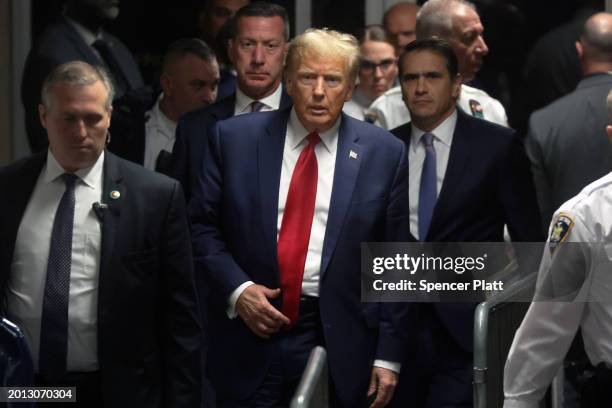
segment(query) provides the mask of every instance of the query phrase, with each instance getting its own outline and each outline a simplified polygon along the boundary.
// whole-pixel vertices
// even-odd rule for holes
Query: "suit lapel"
[[[123,203],[128,193],[123,182],[123,178],[119,166],[117,157],[107,151],[105,152],[102,202],[108,206],[103,216],[102,225],[102,244],[100,262],[100,274],[99,278],[100,292],[100,298],[104,292],[105,278],[112,259],[111,255],[113,251]]]
[[[65,31],[68,37],[73,43],[78,52],[82,55],[87,57],[86,62],[97,62],[97,65],[104,65],[103,61],[95,54],[89,45],[85,43],[83,39],[70,22],[63,18],[63,23],[65,27]]]
[[[470,156],[470,151],[469,132],[466,131],[465,114],[459,109],[457,109],[457,122],[455,128],[446,171],[444,177],[443,184],[435,206],[430,227],[426,238],[429,240],[435,237],[437,229],[443,224],[443,215],[448,212],[447,207],[452,204],[455,191],[460,184],[463,177],[463,172]]]
[[[359,136],[352,126],[346,115],[342,113],[341,124],[339,130],[333,186],[322,254],[321,267],[321,276],[323,276],[328,266],[338,240],[348,207],[350,203],[362,158],[362,149],[358,142]]]
[[[278,204],[279,188],[284,146],[290,109],[286,109],[278,112],[267,127],[266,130],[258,140],[258,184],[260,195],[260,206],[262,214],[262,220],[266,245],[268,249],[273,255],[276,263],[277,257],[277,238]]]

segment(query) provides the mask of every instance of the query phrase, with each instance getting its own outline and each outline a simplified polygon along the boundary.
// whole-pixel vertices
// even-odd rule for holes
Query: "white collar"
[[[287,141],[292,149],[297,149],[309,133],[304,127],[298,118],[294,108],[292,108],[288,124]],[[318,134],[321,140],[328,152],[333,154],[337,146],[338,132],[341,121],[341,114],[332,127],[328,130]]]
[[[96,161],[92,166],[75,171],[74,174],[78,176],[87,186],[94,189],[99,186],[102,175],[105,152],[104,149]],[[44,171],[45,173],[43,179],[44,183],[51,183],[67,171],[58,163],[50,149],[48,149],[46,166]]]
[[[282,85],[279,84],[276,90],[271,94],[264,98],[257,100],[273,110],[278,110],[280,103],[282,91]],[[246,111],[250,111],[250,105],[255,99],[251,98],[245,94],[237,86],[236,91],[236,105],[237,111],[242,113]]]
[[[453,113],[446,118],[443,122],[430,132],[426,132],[420,129],[412,121],[411,126],[411,148],[416,150],[421,138],[425,133],[429,133],[434,134],[435,138],[447,146],[450,147],[457,120],[457,109],[455,109]]]

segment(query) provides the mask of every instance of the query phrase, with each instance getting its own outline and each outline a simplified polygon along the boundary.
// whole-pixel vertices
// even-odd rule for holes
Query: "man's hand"
[[[367,396],[369,397],[376,393],[376,398],[370,406],[370,408],[378,408],[385,407],[391,400],[398,381],[398,374],[391,370],[374,366],[372,372],[370,383]]]
[[[280,293],[280,289],[270,289],[262,285],[254,284],[247,287],[242,293],[238,299],[235,308],[237,313],[251,330],[258,336],[264,338],[269,338],[271,334],[278,332],[283,325],[291,323],[289,319],[269,303],[268,298],[272,299],[278,297]]]

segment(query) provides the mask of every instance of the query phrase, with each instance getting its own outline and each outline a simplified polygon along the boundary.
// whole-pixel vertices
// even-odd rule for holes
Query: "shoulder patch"
[[[484,115],[483,108],[479,101],[478,101],[474,99],[470,99],[469,102],[470,109],[473,116],[482,119],[484,119]]]
[[[568,214],[564,213],[560,213],[557,218],[553,227],[552,228],[549,239],[549,247],[552,254],[560,243],[564,242],[567,238],[573,226],[573,220]]]

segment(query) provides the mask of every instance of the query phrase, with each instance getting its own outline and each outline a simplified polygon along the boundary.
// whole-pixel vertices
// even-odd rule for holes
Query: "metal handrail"
[[[311,352],[305,369],[302,376],[296,392],[291,402],[290,407],[295,408],[313,407],[322,408],[328,406],[327,389],[327,352],[323,347],[317,346]]]

